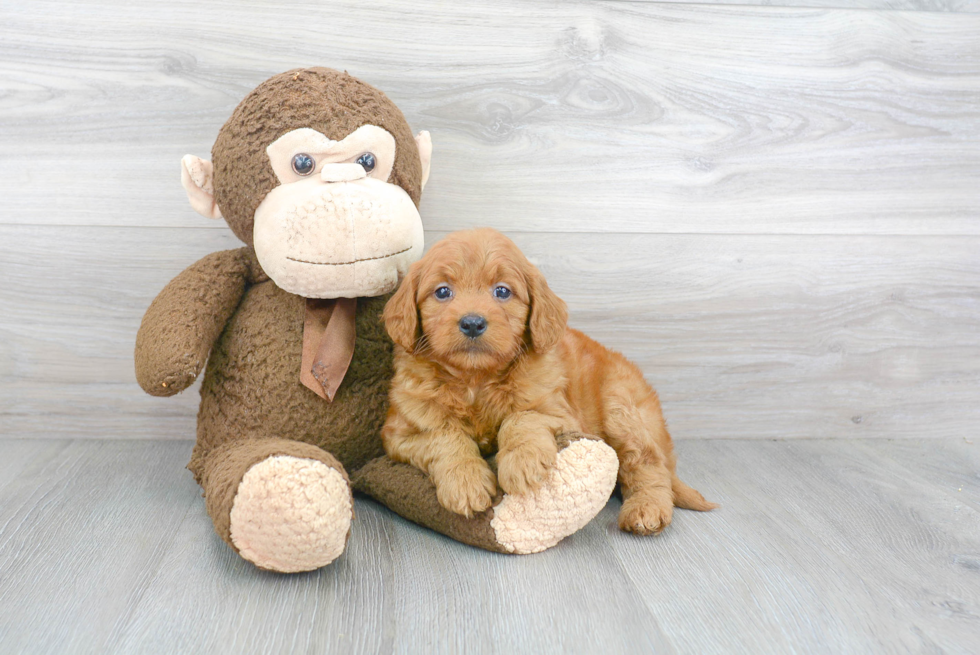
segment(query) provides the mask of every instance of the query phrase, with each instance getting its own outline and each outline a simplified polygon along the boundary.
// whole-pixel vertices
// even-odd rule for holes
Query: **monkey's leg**
[[[330,563],[344,551],[350,531],[353,515],[351,490],[348,476],[339,462],[327,452],[311,444],[276,438],[253,438],[226,442],[204,454],[196,452],[189,466],[204,489],[207,510],[219,535],[240,555],[260,568],[280,572],[295,572],[313,570]]]
[[[613,449],[595,437],[579,434],[568,434],[557,437],[559,452],[547,478],[538,489],[525,495],[498,494],[491,509],[469,519],[445,509],[438,503],[434,485],[422,471],[410,465],[395,462],[386,457],[375,459],[352,475],[355,489],[371,496],[405,518],[467,544],[497,552],[523,554],[543,551],[582,528],[605,506],[615,485],[619,462]]]

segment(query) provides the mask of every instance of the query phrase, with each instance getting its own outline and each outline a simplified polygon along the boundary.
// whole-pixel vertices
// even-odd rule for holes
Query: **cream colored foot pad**
[[[353,516],[350,489],[340,472],[316,460],[275,455],[249,468],[240,484],[231,511],[231,539],[243,557],[262,568],[283,572],[295,572],[313,570],[330,563],[344,551]]]
[[[606,504],[616,483],[619,463],[615,451],[604,442],[588,439],[582,439],[571,444],[558,453],[556,464],[549,478],[537,492],[525,496],[507,495],[494,510],[494,517],[491,521],[498,542],[513,553],[522,554],[540,552],[557,544],[560,540],[584,527]]]

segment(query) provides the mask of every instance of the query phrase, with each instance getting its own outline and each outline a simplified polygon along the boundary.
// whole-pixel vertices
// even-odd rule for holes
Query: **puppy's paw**
[[[524,495],[537,491],[546,480],[555,464],[557,453],[557,445],[553,442],[526,443],[498,455],[497,459],[498,473],[498,479],[501,489],[507,494]]]
[[[483,459],[474,459],[457,463],[449,468],[435,480],[437,499],[443,507],[455,513],[464,515],[468,518],[489,508],[497,489],[496,479],[492,471]]]
[[[619,516],[618,523],[621,530],[641,535],[658,534],[671,523],[672,517],[673,504],[671,498],[639,494],[635,494],[624,501]]]

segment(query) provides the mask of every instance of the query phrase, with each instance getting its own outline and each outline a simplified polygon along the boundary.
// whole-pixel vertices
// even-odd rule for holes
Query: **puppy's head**
[[[424,257],[413,265],[397,291],[385,307],[384,318],[389,336],[403,348],[461,370],[494,370],[504,367],[526,349],[545,352],[555,347],[564,334],[567,318],[566,304],[552,292],[538,269],[531,264],[512,241],[495,230],[485,228],[454,233],[434,245]]]

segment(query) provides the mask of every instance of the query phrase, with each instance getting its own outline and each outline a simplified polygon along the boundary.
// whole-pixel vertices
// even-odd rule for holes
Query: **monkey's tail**
[[[709,511],[721,505],[707,501],[699,492],[680,480],[676,473],[672,477],[671,484],[674,497],[674,505],[681,508],[699,511]]]

